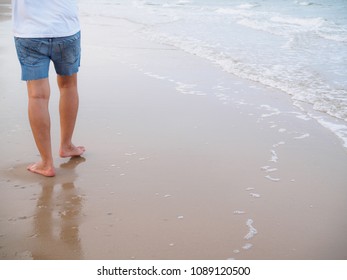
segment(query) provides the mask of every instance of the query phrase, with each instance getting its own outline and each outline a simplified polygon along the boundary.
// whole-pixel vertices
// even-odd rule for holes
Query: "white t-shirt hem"
[[[80,28],[78,28],[78,29],[70,31],[71,32],[55,34],[54,33],[50,34],[23,34],[15,32],[14,33],[14,37],[21,38],[55,38],[71,36],[79,32],[80,30]]]

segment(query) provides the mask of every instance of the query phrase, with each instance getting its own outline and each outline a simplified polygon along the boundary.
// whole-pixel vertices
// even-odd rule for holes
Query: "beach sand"
[[[69,160],[58,158],[59,131],[58,94],[53,69],[51,73],[51,108],[53,149],[58,174],[53,178],[44,178],[26,171],[26,166],[38,158],[27,119],[27,101],[25,83],[20,81],[20,68],[16,57],[9,20],[1,22],[0,75],[0,259],[271,259],[347,259],[347,222],[344,216],[347,211],[347,152],[338,138],[292,104],[291,99],[283,93],[230,75],[209,62],[171,47],[150,41],[138,31],[139,25],[120,19],[109,19],[109,24],[95,26],[96,19],[82,18],[83,59],[79,75],[80,108],[74,143],[86,146],[87,151],[83,157]]]
[[[11,0],[0,0],[0,21],[5,20],[10,18],[11,14],[11,10],[10,6],[11,4]]]

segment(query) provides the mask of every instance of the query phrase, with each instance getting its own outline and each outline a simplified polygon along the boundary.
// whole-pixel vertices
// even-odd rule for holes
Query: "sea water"
[[[115,17],[129,20],[143,26],[142,32],[152,40],[171,45],[186,52],[196,55],[211,62],[230,74],[280,90],[291,96],[295,104],[304,104],[315,110],[339,120],[339,125],[330,125],[325,121],[321,123],[335,131],[347,143],[347,0],[314,0],[310,1],[294,0],[257,0],[253,1],[229,0],[80,0],[81,12],[85,15],[96,15],[101,17]],[[300,106],[304,111],[305,106]]]

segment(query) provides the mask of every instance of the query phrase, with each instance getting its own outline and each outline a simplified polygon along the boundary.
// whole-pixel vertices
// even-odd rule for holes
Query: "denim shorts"
[[[80,64],[81,49],[80,44],[80,32],[79,32],[71,36],[51,38],[23,38],[15,37],[15,42],[18,58],[21,65],[22,73],[22,80],[26,81],[31,80],[37,80],[39,79],[48,78],[50,61],[52,61],[54,65],[56,73],[62,76],[70,76],[73,74],[78,72]]]

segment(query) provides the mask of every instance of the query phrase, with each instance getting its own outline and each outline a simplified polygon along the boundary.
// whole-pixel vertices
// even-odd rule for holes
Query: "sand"
[[[27,101],[25,83],[20,81],[20,70],[15,53],[9,20],[1,22],[0,81],[0,259],[225,259],[347,259],[347,223],[345,217],[347,210],[347,152],[338,138],[292,104],[290,98],[283,93],[233,76],[204,60],[168,46],[152,42],[139,32],[139,26],[121,19],[114,19],[101,27],[94,24],[97,19],[82,18],[83,58],[79,76],[80,108],[74,143],[86,146],[87,151],[83,157],[69,160],[58,158],[59,128],[57,104],[59,97],[52,68],[51,75],[52,96],[51,101],[52,134],[57,174],[55,178],[44,178],[26,171],[26,166],[38,158],[27,119]]]
[[[11,0],[0,0],[0,21],[4,20],[8,20],[10,18],[11,12],[10,6],[11,4]]]

